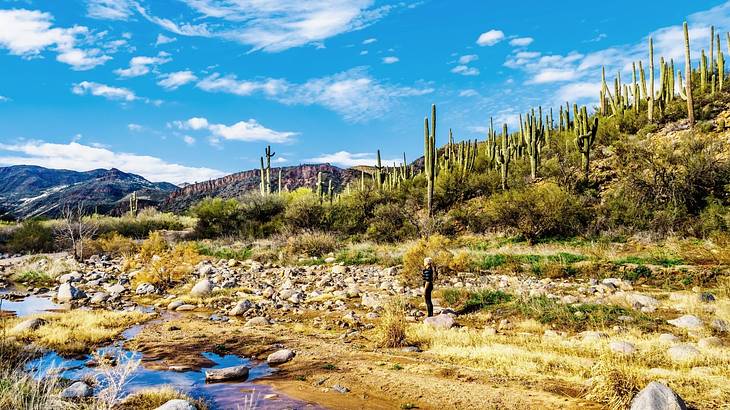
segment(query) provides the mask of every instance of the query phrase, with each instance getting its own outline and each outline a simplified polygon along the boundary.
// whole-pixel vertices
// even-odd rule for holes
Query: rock
[[[372,309],[376,309],[382,306],[382,303],[380,299],[376,296],[367,293],[362,295],[361,304],[366,307],[368,307]]]
[[[672,334],[664,333],[659,336],[659,340],[662,342],[670,343],[674,343],[679,342],[679,338]]]
[[[716,337],[705,337],[707,338],[703,338],[698,341],[698,346],[702,348],[717,347],[723,346],[722,345],[722,341],[720,338]]]
[[[197,307],[196,305],[188,304],[183,304],[179,306],[174,310],[177,311],[181,312],[184,311],[191,311],[196,309]]]
[[[57,295],[57,300],[61,302],[69,302],[69,301],[81,299],[86,297],[85,293],[67,282],[68,283],[60,284]]]
[[[255,317],[251,319],[250,319],[246,322],[244,326],[247,327],[252,327],[267,326],[270,324],[267,318],[263,317]]]
[[[332,388],[332,390],[342,394],[345,394],[349,392],[350,390],[350,389],[346,387],[339,384],[335,384]]]
[[[156,408],[155,410],[197,410],[197,407],[185,400],[181,399],[173,399],[168,401],[162,405]]]
[[[668,387],[662,383],[654,381],[650,383],[633,398],[631,405],[630,410],[686,410],[687,408],[683,400],[673,391]]]
[[[716,298],[715,297],[712,293],[707,292],[703,292],[699,294],[699,300],[704,303],[710,303],[715,302]]]
[[[685,315],[673,320],[669,320],[668,323],[673,325],[677,327],[688,329],[697,329],[702,328],[703,325],[700,319],[693,315]]]
[[[287,349],[282,349],[270,354],[267,358],[267,363],[271,365],[283,364],[289,361],[295,357],[295,353],[291,350]]]
[[[117,284],[110,286],[106,287],[107,292],[108,292],[113,295],[116,294],[120,294],[126,291],[127,290],[123,285],[119,284]]]
[[[336,258],[332,257],[328,257],[324,259],[324,262],[328,264],[334,263],[336,260]]]
[[[76,381],[70,386],[61,391],[60,396],[62,398],[70,399],[91,397],[93,394],[93,390],[90,386],[85,383],[81,381]]]
[[[730,325],[727,321],[720,319],[715,319],[711,322],[710,327],[716,331],[721,333],[725,333],[730,332]]]
[[[209,295],[211,292],[211,283],[209,279],[203,279],[196,284],[191,290],[190,295],[196,297],[203,297]]]
[[[206,381],[216,382],[223,381],[246,380],[249,374],[249,370],[247,366],[243,365],[238,365],[240,366],[236,366],[218,369],[211,369],[205,370],[205,377]]]
[[[690,345],[684,344],[679,344],[681,345],[676,345],[668,349],[667,353],[670,358],[675,361],[686,361],[691,360],[697,358],[700,354],[699,350],[694,347]]]
[[[421,349],[419,347],[415,346],[407,346],[401,349],[401,350],[406,353],[416,353],[421,352]]]
[[[16,333],[35,330],[44,325],[46,321],[40,318],[31,318],[33,319],[28,319],[21,322],[16,325],[12,328],[11,332]]]
[[[349,267],[341,265],[335,265],[334,267],[333,265],[331,272],[334,274],[344,274],[348,272],[349,272]]]
[[[136,288],[135,293],[138,295],[144,295],[154,293],[156,290],[155,286],[149,283],[140,283]]]
[[[90,302],[92,304],[100,304],[104,302],[108,299],[109,299],[109,295],[105,292],[97,292],[92,295]]]
[[[425,318],[424,323],[431,326],[435,328],[446,329],[451,329],[455,324],[455,320],[450,316],[442,314],[439,315]]]
[[[254,305],[248,300],[242,300],[244,301],[240,301],[229,311],[228,315],[231,316],[238,316],[243,314],[250,309]]]
[[[175,310],[179,307],[185,304],[184,302],[180,300],[170,302],[167,306],[167,309],[170,310]]]
[[[587,342],[595,342],[608,337],[608,335],[602,332],[594,331],[585,331],[578,334],[582,337],[582,341]]]
[[[77,272],[72,272],[59,276],[58,278],[58,282],[60,283],[64,283],[79,282],[82,278],[83,277],[81,273]]]
[[[197,272],[200,277],[206,277],[213,273],[214,269],[214,268],[211,264],[207,263],[198,267]]]
[[[623,354],[630,355],[636,352],[636,349],[634,345],[628,342],[622,341],[614,341],[609,344],[609,348],[614,352]]]
[[[635,309],[641,310],[647,313],[651,313],[655,311],[660,304],[658,300],[650,296],[637,293],[628,293],[625,297],[627,302]]]

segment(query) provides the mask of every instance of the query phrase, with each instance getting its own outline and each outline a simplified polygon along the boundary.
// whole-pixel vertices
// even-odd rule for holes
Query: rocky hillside
[[[0,167],[0,218],[9,219],[22,219],[32,217],[57,217],[65,206],[83,202],[89,211],[95,210],[99,213],[117,215],[126,211],[128,207],[128,195],[137,191],[139,208],[157,205],[171,192],[178,188],[171,183],[153,183],[138,175],[123,172],[116,169],[105,170],[101,169],[83,172],[51,169],[35,166],[22,166]]]
[[[251,191],[259,192],[260,186],[260,170],[248,170],[212,180],[185,186],[171,193],[161,205],[161,209],[166,211],[183,212],[197,202],[207,197],[235,198]],[[301,166],[281,167],[282,177],[282,189],[294,190],[301,187],[316,188],[318,172],[322,172],[325,185],[331,178],[334,190],[339,192],[349,182],[358,183],[362,172],[358,169],[344,169],[327,164],[306,164]],[[272,191],[276,191],[278,187],[278,180],[279,168],[271,168]]]

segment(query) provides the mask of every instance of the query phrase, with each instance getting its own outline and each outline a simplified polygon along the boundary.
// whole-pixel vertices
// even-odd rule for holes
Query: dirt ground
[[[408,353],[398,349],[376,349],[366,335],[343,340],[337,333],[308,327],[301,324],[280,324],[259,328],[246,328],[242,322],[215,323],[193,314],[151,324],[127,344],[132,348],[138,349],[144,353],[145,366],[164,368],[197,368],[210,365],[200,353],[210,351],[220,354],[234,354],[264,360],[268,354],[281,347],[293,349],[297,354],[294,360],[279,367],[279,372],[256,382],[269,385],[282,394],[332,409],[383,409],[406,408],[433,409],[505,409],[544,408],[557,409],[598,409],[602,406],[580,399],[580,390],[560,382],[535,384],[490,378],[476,370],[439,361],[427,353]],[[331,389],[336,383],[351,390],[344,394]]]

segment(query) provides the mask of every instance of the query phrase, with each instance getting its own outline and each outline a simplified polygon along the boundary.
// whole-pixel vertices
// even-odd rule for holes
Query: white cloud
[[[347,151],[338,151],[338,152],[326,154],[322,154],[316,157],[304,160],[309,163],[327,163],[344,167],[351,167],[361,165],[376,165],[377,161],[375,153],[351,153]],[[398,163],[402,162],[402,159],[383,159],[380,163],[387,164]]]
[[[362,50],[360,53],[360,55],[367,55],[368,53],[368,51],[366,50]]]
[[[184,121],[176,121],[172,123],[172,126],[182,130],[208,130],[211,134],[211,142],[216,143],[221,139],[251,142],[252,141],[262,141],[274,143],[285,143],[290,141],[299,133],[293,132],[282,132],[273,130],[265,127],[253,119],[238,122],[229,126],[224,124],[212,124],[206,118],[200,117],[194,117]]]
[[[115,152],[107,148],[85,145],[75,142],[64,144],[35,141],[18,144],[0,144],[0,151],[6,151],[6,154],[0,153],[0,165],[36,165],[51,168],[85,171],[102,168],[116,168],[123,171],[141,175],[150,180],[156,182],[164,181],[178,184],[186,182],[202,181],[220,177],[227,173],[214,169],[199,167],[191,167],[165,161],[156,157],[119,152]]]
[[[348,121],[358,122],[380,117],[386,114],[400,98],[424,95],[433,92],[433,88],[427,87],[417,88],[381,83],[368,74],[364,68],[360,67],[326,77],[311,79],[301,84],[290,83],[282,79],[264,79],[252,81],[239,80],[233,75],[221,76],[217,72],[197,83],[197,87],[208,92],[224,92],[244,96],[260,93],[269,98],[290,105],[320,105],[341,115]]]
[[[145,56],[135,56],[130,61],[129,68],[115,70],[114,73],[121,77],[131,78],[145,75],[158,66],[171,61],[167,52],[160,52],[157,56],[153,57]]]
[[[511,39],[509,43],[511,46],[520,47],[525,47],[531,45],[534,40],[533,38],[529,37],[520,37],[522,38],[517,38]]]
[[[135,123],[131,123],[127,125],[129,130],[134,132],[138,132],[142,131],[144,127],[141,125]]]
[[[452,74],[453,73],[458,74],[466,76],[475,76],[480,74],[480,72],[477,68],[471,67],[464,65],[458,65],[451,69]]]
[[[481,46],[492,46],[500,42],[505,39],[505,34],[500,30],[493,29],[488,31],[481,34],[477,40],[476,43]]]
[[[197,76],[196,76],[190,71],[179,71],[176,72],[165,74],[161,76],[157,84],[168,90],[175,90],[181,86],[197,80]]]
[[[271,161],[277,164],[282,164],[290,162],[288,161],[290,160],[286,158],[281,156],[278,156]]]
[[[0,102],[6,102],[10,101],[10,98],[5,96],[0,95]]]
[[[361,29],[380,19],[397,6],[392,5],[374,6],[375,0],[314,0],[310,1],[288,0],[273,1],[267,0],[183,0],[192,10],[198,13],[192,23],[183,22],[177,23],[169,19],[155,16],[139,4],[135,4],[137,11],[148,20],[178,35],[214,37],[220,37],[252,46],[252,51],[260,50],[275,52],[310,44],[321,46],[323,41],[340,34]]]
[[[458,61],[460,65],[465,65],[470,63],[479,59],[478,55],[474,54],[470,54],[468,55],[464,55],[460,57]]]
[[[69,65],[75,70],[89,70],[112,59],[97,48],[80,49],[78,43],[88,41],[93,37],[88,28],[83,26],[75,26],[71,28],[65,28],[53,27],[53,18],[51,14],[38,11],[19,9],[0,10],[0,47],[9,50],[10,54],[28,58],[39,57],[42,51],[49,49],[57,53],[56,60]]]
[[[191,145],[195,144],[196,140],[194,137],[187,135],[186,134],[183,138],[183,140],[187,145]]]
[[[466,89],[460,91],[459,94],[460,97],[474,97],[479,95],[477,91],[473,89]]]
[[[375,43],[378,40],[375,38],[369,38],[365,40],[361,43],[364,45]]]
[[[87,9],[87,15],[92,18],[111,20],[125,20],[132,15],[132,10],[130,4],[125,0],[88,0]]]
[[[171,43],[177,41],[177,38],[173,37],[168,37],[161,33],[160,32],[157,37],[155,44],[156,47],[162,45]]]
[[[565,85],[559,88],[556,93],[553,103],[556,105],[564,104],[566,102],[576,103],[581,102],[587,103],[596,102],[600,99],[598,97],[601,86],[601,81],[596,82],[578,82]]]
[[[576,71],[569,69],[565,70],[557,69],[546,69],[537,73],[528,83],[540,84],[545,83],[560,82],[571,81],[575,79],[579,75]]]
[[[90,95],[103,97],[109,100],[120,100],[130,102],[135,100],[138,98],[133,91],[125,88],[108,86],[109,85],[86,81],[81,82],[73,85],[72,90],[73,94],[82,95],[90,94]]]
[[[399,58],[394,56],[387,56],[382,59],[382,62],[385,64],[391,64],[395,63],[399,61]]]

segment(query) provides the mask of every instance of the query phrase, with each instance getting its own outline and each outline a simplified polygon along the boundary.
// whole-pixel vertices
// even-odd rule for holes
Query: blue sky
[[[422,154],[422,122],[432,102],[439,105],[439,137],[443,144],[450,127],[458,139],[482,138],[490,117],[515,125],[518,113],[536,105],[557,106],[562,100],[590,104],[597,100],[600,66],[627,74],[632,61],[647,58],[646,37],[653,35],[657,54],[683,61],[682,20],[689,19],[695,56],[709,45],[709,24],[714,24],[723,36],[723,51],[728,52],[724,32],[730,28],[730,2],[708,0],[643,2],[617,0],[597,8],[583,1],[544,2],[319,0],[162,0],[0,0],[0,166],[23,164],[81,170],[115,167],[142,175],[154,181],[195,182],[254,167],[269,142],[276,152],[275,166],[325,161],[342,166],[373,162],[375,150],[381,149],[384,159],[415,158]]]

